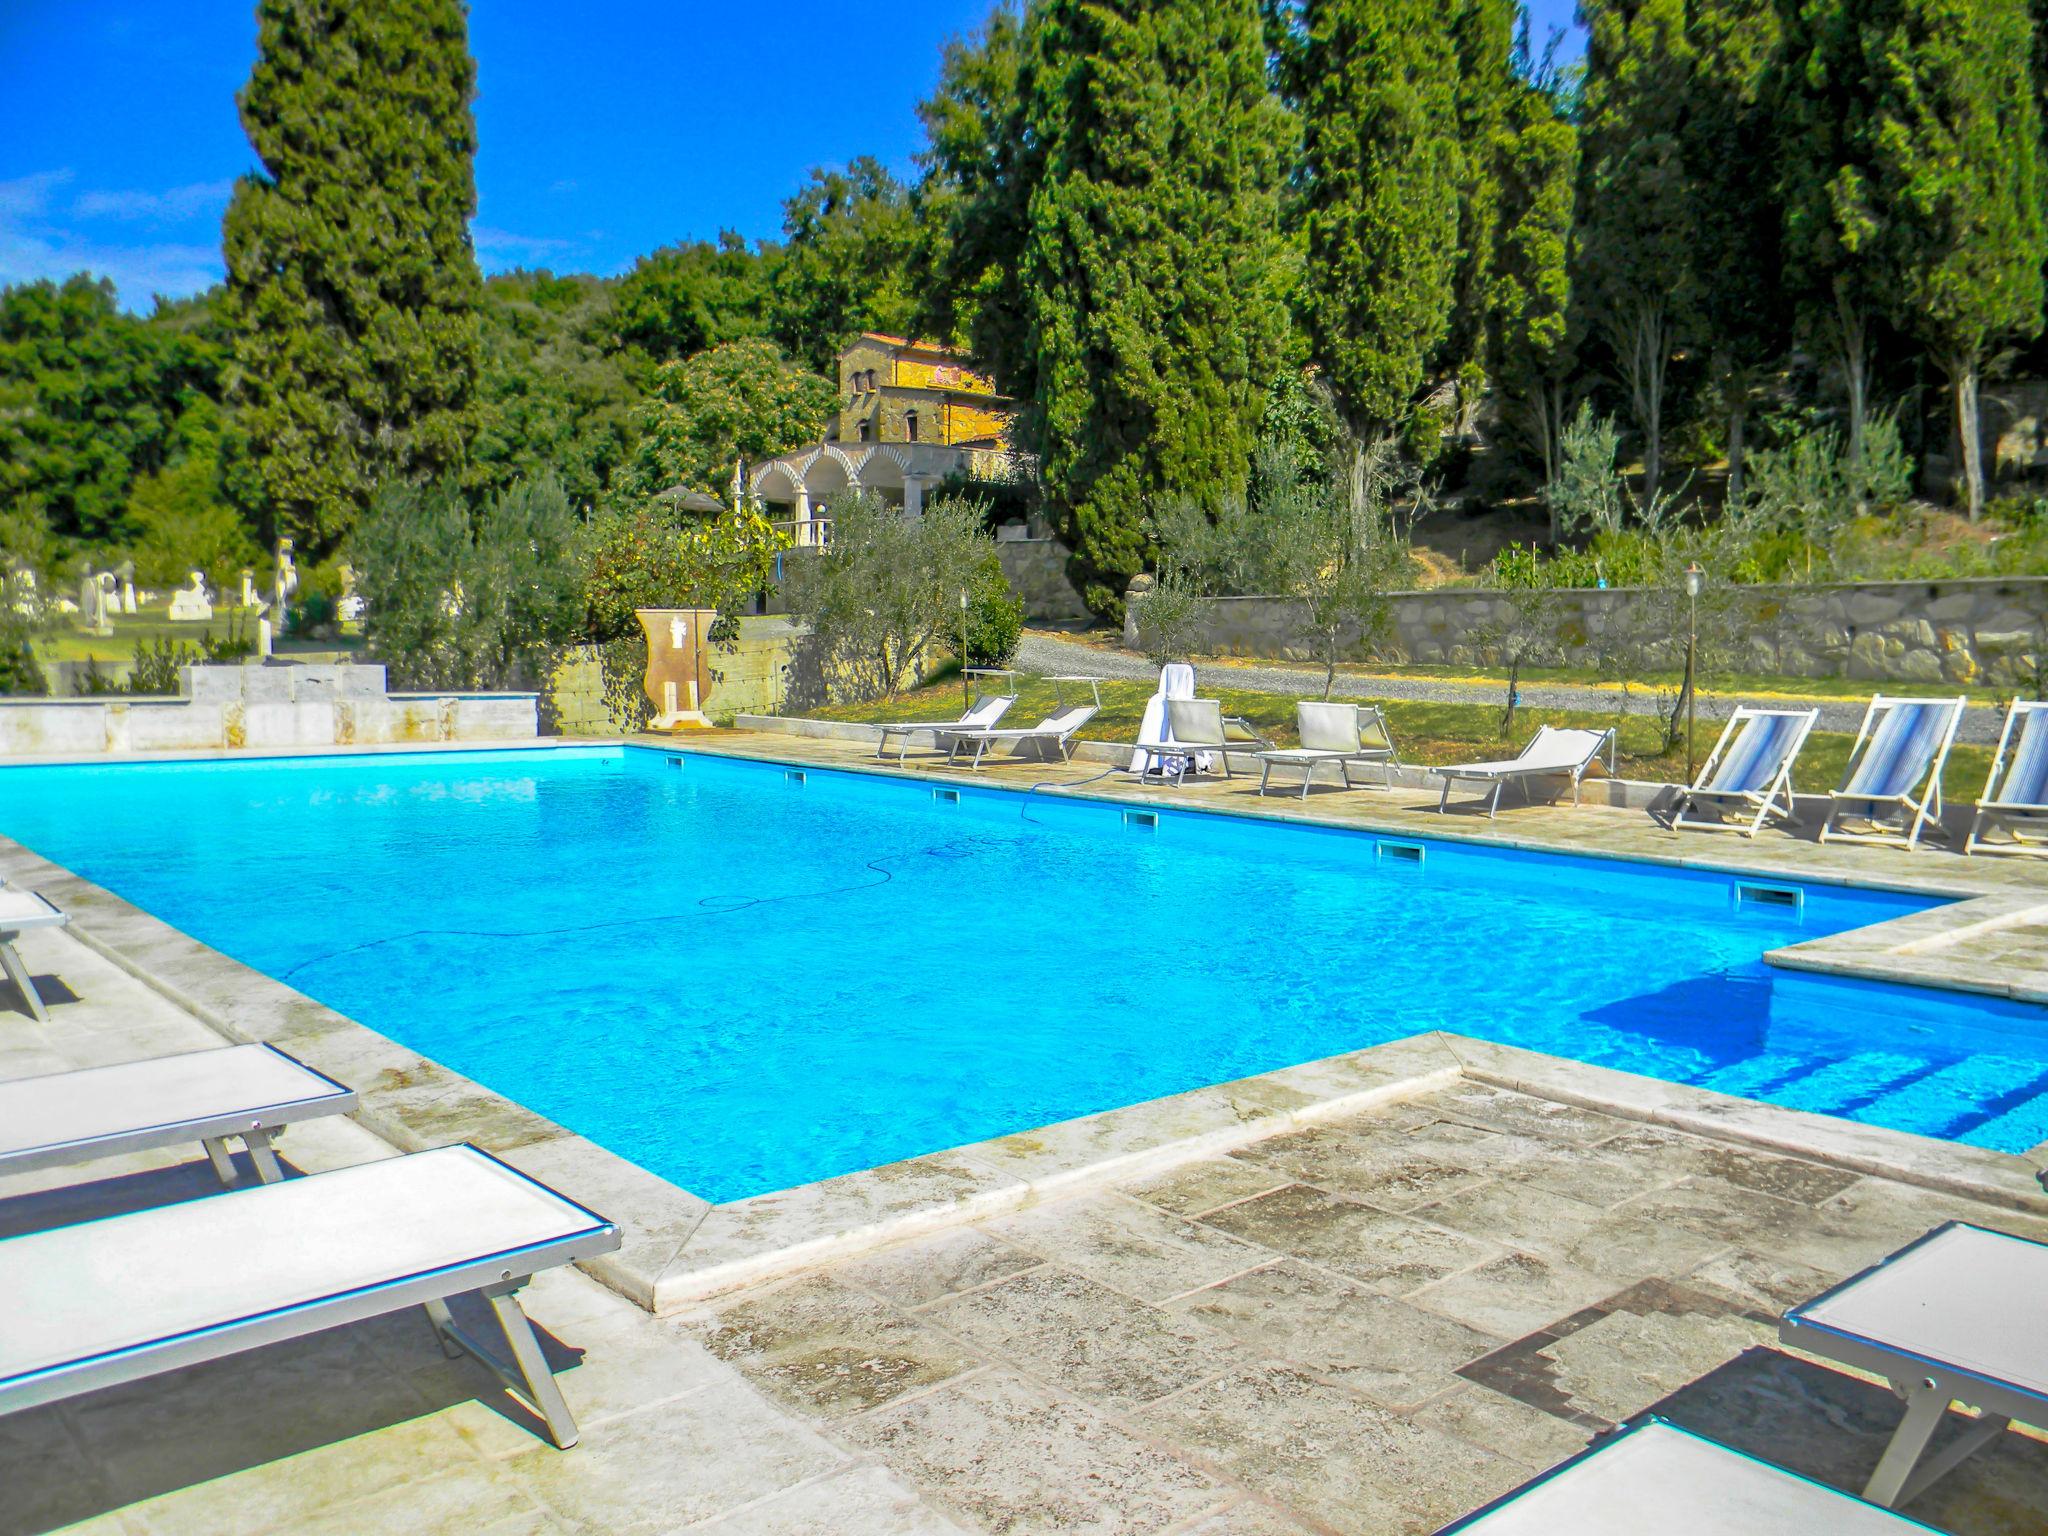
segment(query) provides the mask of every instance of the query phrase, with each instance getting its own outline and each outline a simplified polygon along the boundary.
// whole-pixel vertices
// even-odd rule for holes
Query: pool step
[[[1770,1094],[1771,1101],[1789,1108],[1837,1115],[1881,1096],[1889,1088],[1927,1072],[1934,1064],[1927,1059],[1888,1052],[1863,1052],[1835,1061],[1776,1087]]]
[[[1999,1116],[1963,1131],[1957,1138],[1968,1144],[2015,1154],[2024,1153],[2048,1141],[2048,1091],[2016,1105]]]
[[[1987,1118],[1987,1108],[2040,1083],[2048,1073],[2048,1061],[2018,1059],[1986,1054],[1967,1057],[1882,1095],[1869,1106],[1869,1118],[1927,1135],[1951,1135]]]
[[[1736,1062],[1698,1079],[1698,1085],[1716,1092],[1747,1098],[1766,1098],[1772,1085],[1811,1068],[1810,1058],[1774,1053],[1766,1053]]]

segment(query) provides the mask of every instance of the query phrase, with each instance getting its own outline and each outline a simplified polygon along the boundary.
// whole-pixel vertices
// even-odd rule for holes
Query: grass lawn
[[[1686,776],[1685,747],[1663,756],[1661,726],[1641,703],[1636,713],[1519,709],[1513,744],[1500,736],[1500,706],[1487,704],[1382,702],[1403,762],[1424,766],[1509,756],[1543,724],[1618,729],[1619,772],[1633,779],[1683,781]],[[822,708],[810,712],[819,718],[865,722],[952,718],[961,711],[962,691],[957,675],[892,701]],[[1283,696],[1216,686],[1218,670],[1209,670],[1201,693],[1221,700],[1226,714],[1241,715],[1280,745],[1294,744],[1294,700]],[[1104,707],[1083,733],[1091,740],[1135,742],[1145,702],[1156,689],[1151,682],[1106,681],[1099,685]],[[1808,738],[1795,771],[1795,787],[1800,793],[1821,794],[1843,782],[1853,737],[1816,731]],[[1992,753],[1989,747],[1958,744],[1950,752],[1943,778],[1945,795],[1954,800],[1973,800],[1982,792]],[[1053,710],[1054,685],[1039,678],[1020,678],[1020,696],[1004,723],[1033,724]],[[1703,760],[1721,727],[1702,718],[1698,728],[1698,754]],[[1067,684],[1067,700],[1072,703],[1079,690]]]
[[[165,640],[197,650],[202,636],[227,637],[230,625],[227,610],[217,608],[215,618],[206,622],[172,622],[161,608],[115,618],[113,636],[96,636],[82,629],[69,628],[38,636],[33,643],[38,659],[44,664],[96,660],[103,666],[133,662],[138,644],[154,645]],[[277,652],[309,659],[346,653],[361,644],[354,636],[308,643],[286,638],[276,645]],[[242,618],[238,631],[253,641],[255,630],[254,617]]]

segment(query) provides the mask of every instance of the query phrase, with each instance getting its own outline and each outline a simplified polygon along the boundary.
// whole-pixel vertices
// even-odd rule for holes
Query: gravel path
[[[1040,633],[1024,635],[1014,664],[1022,671],[1040,674],[1073,673],[1142,681],[1155,681],[1159,669],[1143,657],[1126,651],[1105,649]],[[1497,684],[1409,678],[1360,677],[1338,673],[1333,697],[1416,702],[1504,704],[1504,688]],[[1280,662],[1250,663],[1210,664],[1206,674],[1219,685],[1300,698],[1322,697],[1324,671]],[[1520,690],[1525,707],[1615,712],[1616,691],[1569,684],[1525,683]],[[1859,700],[1812,700],[1820,711],[1816,729],[1853,735],[1861,720],[1865,704]],[[1998,709],[1975,704],[1966,710],[1957,739],[1988,744],[1996,741],[2002,719]],[[1719,721],[1739,703],[1783,708],[1785,700],[1719,694],[1699,699],[1700,718]],[[1634,711],[1650,714],[1652,694],[1640,690]]]

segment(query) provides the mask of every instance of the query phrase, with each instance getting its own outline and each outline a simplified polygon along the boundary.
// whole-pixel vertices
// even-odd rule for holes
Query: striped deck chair
[[[1819,834],[1821,843],[1838,840],[1915,848],[1924,830],[1942,835],[1941,771],[1962,717],[1966,699],[1901,698],[1878,695],[1871,699],[1854,743],[1848,775],[1842,789],[1830,791],[1831,805]]]
[[[1818,716],[1819,710],[1772,710],[1740,706],[1734,711],[1693,785],[1682,795],[1671,826],[1710,830],[1731,830],[1752,838],[1770,818],[1791,822],[1796,812],[1790,774],[1795,760]]]
[[[1964,851],[2048,856],[2048,701],[2014,700],[2009,708],[1983,795],[1977,806]],[[1991,842],[1984,834],[2002,829],[2011,841]]]

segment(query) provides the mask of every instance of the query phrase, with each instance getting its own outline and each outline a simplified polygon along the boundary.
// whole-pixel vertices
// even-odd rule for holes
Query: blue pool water
[[[1737,903],[1730,878],[1604,861],[1520,854],[1417,839],[1419,865],[1373,836],[1167,811],[1152,825],[1114,806],[966,786],[946,800],[922,783],[618,748],[0,770],[0,830],[197,937],[700,1194],[721,1201],[1439,1028],[1808,1109],[2017,1152],[2048,1139],[2048,1009],[1771,971],[1759,958],[1768,948],[1900,915],[1927,903],[1891,894],[1807,886],[1800,909]]]

